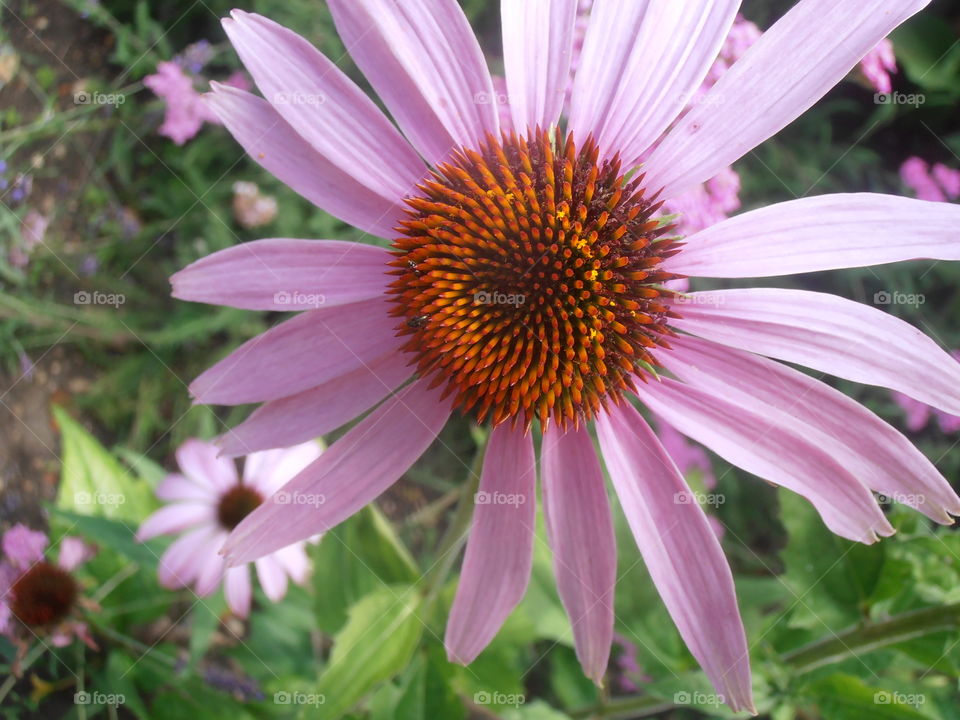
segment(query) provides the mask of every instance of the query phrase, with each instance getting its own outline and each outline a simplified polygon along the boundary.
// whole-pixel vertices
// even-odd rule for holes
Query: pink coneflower
[[[80,588],[72,572],[94,555],[94,548],[76,537],[66,537],[61,540],[57,562],[50,562],[43,557],[50,540],[44,532],[34,531],[18,523],[4,533],[2,541],[2,558],[0,562],[0,633],[10,639],[23,650],[27,642],[38,637],[56,647],[68,646],[76,636],[92,648],[97,649],[85,623],[79,619]]]
[[[138,539],[144,541],[159,535],[184,533],[166,551],[160,559],[159,576],[161,584],[169,588],[193,586],[198,596],[209,596],[223,583],[228,606],[237,616],[246,617],[250,610],[252,594],[250,571],[247,563],[228,568],[220,551],[229,533],[268,497],[274,496],[280,488],[321,455],[321,448],[313,441],[288,448],[253,453],[246,458],[243,475],[239,478],[234,460],[219,456],[219,447],[192,438],[181,445],[176,454],[181,473],[169,475],[157,489],[157,496],[170,503],[147,518],[139,529]],[[292,541],[259,556],[255,564],[260,585],[269,599],[276,602],[286,594],[289,578],[300,584],[307,578],[309,563],[303,542]],[[293,512],[306,496],[286,497],[286,503]]]
[[[560,595],[571,618],[578,655],[589,677],[602,680],[612,638],[616,548],[600,459],[605,463],[646,565],[686,643],[731,708],[753,708],[748,652],[730,570],[704,513],[634,402],[740,467],[809,498],[835,533],[867,543],[893,532],[870,490],[917,499],[917,508],[942,524],[960,512],[960,499],[930,462],[893,428],[848,397],[768,356],[853,380],[893,388],[950,412],[960,411],[960,365],[918,330],[871,307],[822,293],[760,288],[679,295],[662,284],[680,276],[765,277],[921,258],[960,259],[957,207],[876,194],[811,197],[739,215],[682,240],[654,217],[660,202],[702,183],[787,125],[846,75],[873,46],[927,1],[803,0],[761,37],[692,110],[676,120],[691,92],[699,87],[738,13],[738,1],[599,2],[592,11],[567,118],[561,120],[576,13],[575,0],[502,4],[506,74],[515,133],[500,134],[497,107],[483,101],[494,89],[479,46],[456,0],[328,0],[341,38],[400,128],[304,38],[260,16],[237,11],[223,25],[265,98],[218,86],[208,101],[251,156],[304,196],[351,224],[392,241],[392,249],[330,240],[267,239],[218,252],[173,276],[174,294],[183,299],[260,310],[306,311],[245,344],[193,382],[192,392],[202,404],[265,403],[223,440],[230,454],[292,444],[323,434],[373,410],[285,487],[285,493],[323,494],[327,502],[309,511],[269,499],[236,528],[224,548],[231,564],[243,563],[334,527],[390,487],[429,446],[454,410],[493,425],[479,486],[485,497],[508,501],[478,504],[446,635],[448,657],[469,664],[489,642],[525,592],[531,568],[535,511],[534,425],[542,432],[542,490]],[[587,430],[596,426],[600,455]]]
[[[884,39],[864,57],[860,65],[860,69],[864,76],[873,88],[879,93],[890,93],[893,87],[890,74],[897,72],[896,56],[893,44],[889,39]]]

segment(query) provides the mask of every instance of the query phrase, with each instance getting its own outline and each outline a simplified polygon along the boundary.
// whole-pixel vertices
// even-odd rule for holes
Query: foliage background
[[[215,0],[150,3],[143,0],[3,0],[0,11],[0,110],[0,161],[35,178],[30,201],[0,205],[0,520],[50,524],[55,538],[67,531],[94,539],[103,550],[83,578],[104,609],[95,619],[101,653],[77,649],[38,655],[25,678],[0,684],[4,717],[266,718],[270,717],[433,718],[500,717],[515,720],[598,717],[728,717],[726,709],[696,699],[713,692],[680,641],[641,564],[622,517],[618,517],[617,631],[639,654],[638,693],[624,692],[616,661],[605,689],[597,690],[580,675],[544,543],[538,541],[533,580],[526,598],[488,650],[468,670],[447,664],[440,640],[456,577],[431,570],[482,434],[464,421],[451,422],[438,445],[380,502],[343,525],[314,550],[314,581],[274,606],[261,597],[247,625],[227,616],[222,599],[163,592],[156,583],[156,563],[165,543],[135,544],[131,534],[155,502],[148,491],[172,465],[172,452],[187,436],[211,437],[246,413],[190,407],[185,384],[239,343],[278,321],[278,317],[172,301],[166,278],[177,269],[218,249],[259,237],[358,237],[358,233],[306,203],[247,159],[223,129],[209,126],[182,149],[156,133],[163,107],[141,83],[157,64],[204,37],[218,49],[210,74],[224,77],[239,66],[216,20],[238,4],[299,30],[363,84],[337,38],[324,4],[313,0]],[[761,713],[772,718],[960,718],[960,533],[930,526],[917,514],[890,508],[899,535],[872,547],[856,547],[829,534],[809,507],[713,458],[724,503],[718,507],[751,645]],[[738,163],[746,209],[807,194],[869,190],[906,194],[896,170],[911,155],[960,167],[960,2],[940,0],[893,35],[902,69],[896,90],[925,94],[922,107],[877,105],[866,85],[846,81],[785,131]],[[914,263],[777,280],[771,284],[821,290],[869,303],[878,290],[925,295],[924,305],[889,307],[949,348],[960,348],[960,265]],[[231,215],[232,184],[250,179],[279,201],[279,217],[263,231],[244,231]],[[6,261],[24,214],[31,205],[54,217],[45,243],[22,269]],[[960,478],[958,440],[933,426],[913,438],[954,483]],[[462,0],[495,69],[499,52],[497,2]],[[900,427],[904,417],[884,391],[839,383],[842,388]],[[85,488],[113,488],[135,500],[116,508],[75,507],[72,497]],[[73,104],[78,87],[126,94],[127,102],[114,109]],[[790,2],[745,0],[745,15],[766,28]],[[85,688],[125,695],[120,708],[74,705],[73,692]],[[77,306],[72,296],[81,290],[125,294],[120,308]],[[325,696],[321,706],[283,704],[283,692]],[[6,671],[13,649],[0,643]],[[812,656],[797,650],[818,641]]]

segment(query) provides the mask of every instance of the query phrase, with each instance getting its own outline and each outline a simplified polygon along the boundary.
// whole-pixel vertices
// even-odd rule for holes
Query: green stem
[[[960,603],[945,606],[909,612],[881,621],[864,625],[859,625],[784,654],[780,659],[797,675],[868,652],[891,645],[945,630],[960,630]],[[610,720],[651,716],[674,707],[671,703],[649,696],[630,696],[576,710],[570,716],[579,720]]]
[[[462,545],[465,541],[472,521],[475,495],[478,489],[486,445],[486,435],[478,440],[476,452],[470,468],[467,479],[462,488],[456,510],[439,545],[434,566],[423,577],[423,587],[426,600],[425,604],[429,606],[435,600],[444,584]]]

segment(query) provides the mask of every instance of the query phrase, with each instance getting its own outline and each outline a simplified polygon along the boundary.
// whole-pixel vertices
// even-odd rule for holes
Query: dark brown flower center
[[[56,625],[66,619],[76,602],[78,591],[77,584],[69,573],[57,566],[46,562],[38,562],[15,581],[11,590],[12,601],[10,607],[13,614],[24,624],[32,628]]]
[[[566,426],[591,418],[611,398],[615,399],[657,363],[652,350],[667,343],[669,311],[662,298],[673,295],[661,284],[677,277],[659,269],[663,260],[679,251],[671,227],[653,218],[660,205],[645,195],[641,177],[629,179],[621,174],[619,158],[598,162],[598,148],[591,138],[578,150],[571,135],[564,142],[539,129],[526,138],[508,135],[499,143],[491,137],[477,150],[461,149],[420,186],[421,196],[407,200],[409,217],[401,222],[392,263],[396,277],[391,287],[400,333],[411,336],[404,349],[416,355],[421,376],[435,375],[434,385],[444,384],[460,408],[496,425],[507,420],[529,426],[534,419]]]
[[[232,488],[221,497],[218,507],[218,520],[221,525],[228,530],[233,530],[240,522],[263,502],[263,498],[261,494],[249,486],[238,484]]]

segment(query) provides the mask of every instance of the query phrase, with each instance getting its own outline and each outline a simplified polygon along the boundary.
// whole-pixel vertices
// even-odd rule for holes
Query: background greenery
[[[149,490],[172,465],[172,452],[187,436],[211,437],[246,414],[190,406],[185,384],[232,348],[277,321],[278,317],[172,301],[167,279],[175,270],[213,251],[259,237],[358,238],[358,233],[311,206],[246,159],[223,128],[209,126],[182,148],[157,134],[163,106],[142,84],[143,77],[194,41],[209,39],[218,50],[208,74],[221,78],[239,67],[217,21],[237,3],[299,30],[363,84],[337,38],[323,2],[287,1],[4,0],[0,5],[0,68],[14,71],[0,90],[0,161],[35,178],[31,201],[0,206],[0,364],[4,403],[0,519],[48,519],[55,537],[67,530],[96,541],[103,550],[82,576],[103,611],[93,616],[100,653],[79,648],[34,655],[26,677],[0,684],[4,717],[265,718],[269,717],[434,718],[499,717],[516,720],[604,717],[728,717],[727,709],[704,703],[675,704],[677,693],[713,693],[676,632],[646,574],[623,518],[618,516],[617,630],[636,651],[641,671],[627,674],[614,659],[608,685],[600,691],[582,677],[572,649],[570,631],[557,596],[545,542],[539,542],[528,595],[486,652],[468,670],[446,663],[441,640],[458,567],[435,566],[458,499],[470,490],[463,464],[483,445],[483,434],[464,421],[452,422],[437,446],[380,502],[344,524],[315,549],[313,582],[274,605],[261,596],[248,624],[229,617],[219,595],[197,604],[192,594],[163,592],[156,583],[156,564],[165,542],[138,545],[131,535],[155,503]],[[761,716],[776,718],[960,718],[960,535],[901,508],[889,508],[896,537],[866,548],[830,535],[810,507],[713,458],[724,504],[716,509],[735,574],[752,654]],[[873,91],[851,79],[788,128],[738,164],[747,209],[807,194],[867,190],[906,194],[896,171],[912,155],[959,166],[960,4],[941,0],[893,36],[903,71],[894,79],[897,90],[926,94],[921,107],[874,105]],[[772,284],[828,291],[868,303],[879,290],[925,295],[924,305],[889,307],[948,347],[960,348],[960,265],[915,263],[773,280]],[[243,230],[232,217],[232,185],[236,180],[252,180],[280,203],[276,221],[257,231]],[[22,269],[7,262],[25,211],[38,204],[54,218],[46,242]],[[913,438],[952,481],[960,478],[958,440],[933,425]],[[497,2],[463,0],[494,69],[499,63]],[[841,383],[842,388],[900,427],[904,418],[885,392]],[[112,488],[135,500],[118,507],[72,505],[75,491]],[[77,88],[124,92],[128,101],[116,108],[74,105]],[[790,2],[746,0],[743,12],[762,27],[768,26]],[[120,708],[74,705],[73,692],[85,688],[126,695]],[[82,290],[124,294],[120,308],[75,306],[73,294]],[[283,704],[282,692],[325,696],[321,706]],[[13,649],[0,642],[5,672]],[[25,357],[37,366],[24,378]],[[626,675],[640,691],[624,690]]]

